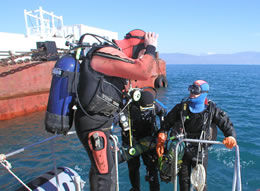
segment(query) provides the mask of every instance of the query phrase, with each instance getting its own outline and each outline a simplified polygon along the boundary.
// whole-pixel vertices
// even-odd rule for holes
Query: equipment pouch
[[[122,97],[122,94],[120,90],[118,89],[112,84],[106,81],[102,78],[101,78],[95,94],[87,107],[87,111],[94,113],[100,113],[106,116],[110,116],[114,114],[119,108]]]

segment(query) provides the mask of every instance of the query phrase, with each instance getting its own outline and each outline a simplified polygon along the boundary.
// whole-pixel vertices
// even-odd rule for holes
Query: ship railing
[[[2,58],[9,57],[14,55],[18,55],[28,53],[28,51],[14,51],[8,50],[10,51],[0,51],[0,60]]]
[[[240,156],[239,147],[237,144],[235,147],[236,154],[235,159],[234,171],[233,178],[232,191],[242,191],[241,179],[240,162]],[[175,156],[175,160],[173,160],[175,167],[176,170],[177,168],[178,157],[178,153],[179,145],[183,142],[201,143],[211,144],[214,144],[223,145],[223,143],[219,141],[200,140],[198,140],[200,139],[182,139],[176,144],[175,148],[175,152],[176,152]],[[177,170],[173,171],[174,175],[173,177],[175,177],[174,182],[174,191],[177,191]]]

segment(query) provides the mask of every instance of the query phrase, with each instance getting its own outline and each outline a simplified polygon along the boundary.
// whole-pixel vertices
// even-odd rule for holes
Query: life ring
[[[167,87],[168,86],[168,82],[165,76],[161,75],[157,77],[154,84],[156,88]]]

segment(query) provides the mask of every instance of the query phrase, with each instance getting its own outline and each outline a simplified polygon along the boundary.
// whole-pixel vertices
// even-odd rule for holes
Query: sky
[[[159,34],[157,50],[161,53],[180,53],[197,55],[212,54],[229,54],[248,51],[255,51],[260,52],[260,0],[159,0],[133,0],[129,1],[121,0],[75,0],[71,1],[51,0],[2,0],[0,10],[0,32],[19,33],[26,34],[24,15],[24,8],[28,11],[39,9],[40,5],[45,11],[52,12],[58,16],[63,16],[63,21],[64,25],[84,24],[85,25],[109,30],[114,32],[118,32],[119,39],[123,38],[125,34],[133,29],[141,29],[148,32],[154,32]]]

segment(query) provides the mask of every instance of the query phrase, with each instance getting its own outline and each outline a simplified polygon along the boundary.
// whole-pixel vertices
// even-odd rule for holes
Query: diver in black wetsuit
[[[233,125],[228,116],[224,111],[217,107],[215,103],[207,100],[207,95],[209,90],[209,86],[207,82],[202,80],[196,80],[193,84],[189,86],[190,95],[188,100],[176,105],[167,115],[165,119],[165,125],[158,135],[158,141],[156,149],[157,153],[159,157],[163,155],[164,151],[164,144],[167,138],[167,133],[170,129],[174,132],[183,132],[186,138],[194,139],[209,140],[215,140],[217,131],[216,126],[218,126],[223,133],[225,137],[223,143],[227,148],[231,149],[237,145],[236,140],[236,134]],[[178,174],[179,178],[180,188],[181,191],[190,191],[190,179],[191,171],[196,165],[196,163],[203,164],[206,173],[208,159],[208,144],[202,144],[202,150],[199,151],[197,143],[186,143],[186,146],[183,158],[182,157],[183,164],[182,162],[181,168]],[[206,184],[203,190],[207,189]]]
[[[142,91],[141,98],[139,102],[132,103],[130,106],[131,130],[132,132],[133,145],[141,143],[142,138],[149,137],[153,137],[153,142],[156,142],[156,134],[158,130],[156,120],[156,115],[160,116],[164,116],[165,110],[159,103],[155,101],[153,95],[147,91]],[[151,191],[156,191],[160,190],[160,186],[159,182],[157,165],[158,163],[158,156],[157,158],[155,147],[153,149],[143,153],[139,156],[137,156],[127,161],[129,173],[129,178],[132,186],[131,191],[140,191],[140,175],[139,171],[140,165],[140,156],[141,156],[147,172],[145,178],[145,180],[149,182],[149,186]],[[129,147],[129,131],[122,131],[122,139],[124,147]]]

